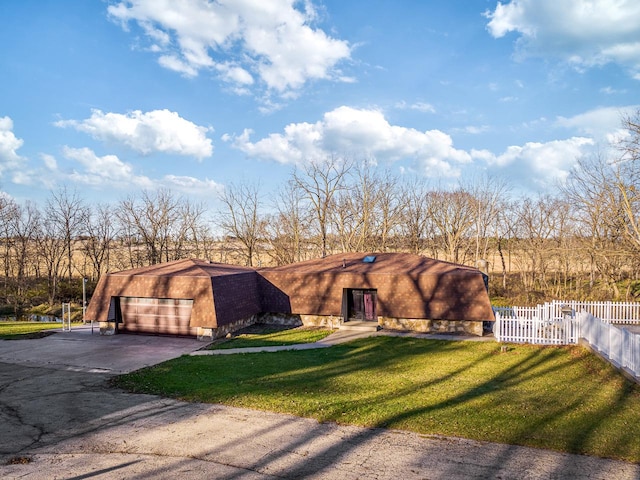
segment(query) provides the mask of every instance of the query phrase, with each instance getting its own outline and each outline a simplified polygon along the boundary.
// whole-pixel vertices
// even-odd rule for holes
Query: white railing
[[[619,328],[614,324],[640,324],[640,304],[634,303],[556,301],[533,307],[494,307],[495,320],[494,331],[496,339],[501,342],[558,345],[576,344],[581,338],[585,340],[596,350],[616,366],[625,369],[636,377],[640,378],[640,334],[634,334],[623,328]],[[598,313],[606,318],[598,318],[593,312]],[[574,313],[581,308],[579,313]]]
[[[501,342],[520,343],[527,343],[549,345],[564,345],[578,342],[580,327],[579,322],[573,318],[550,319],[530,318],[503,318],[500,313],[496,313],[496,321],[494,329],[494,334],[497,340]]]
[[[624,328],[618,328],[585,311],[580,313],[577,317],[581,325],[581,337],[585,339],[590,345],[617,366],[627,369],[636,377],[640,377],[640,335],[633,334]]]
[[[576,312],[585,311],[607,323],[626,324],[640,324],[640,303],[636,302],[591,302],[569,301],[564,303],[571,307]]]
[[[567,312],[571,311],[570,316],[575,316],[576,313],[584,310],[607,323],[626,324],[640,324],[640,302],[595,302],[573,301],[561,301],[556,300],[532,307],[521,307],[517,306],[507,307],[493,307],[494,313],[499,314],[504,319],[518,319],[559,320],[567,316]]]

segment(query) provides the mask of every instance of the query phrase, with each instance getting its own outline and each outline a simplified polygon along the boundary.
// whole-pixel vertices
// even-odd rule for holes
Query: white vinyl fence
[[[520,343],[527,343],[549,345],[564,345],[578,342],[580,326],[577,320],[571,317],[555,319],[527,318],[503,318],[500,313],[496,313],[496,320],[494,330],[494,334],[497,340],[501,342]]]
[[[634,334],[623,328],[618,328],[595,317],[591,314],[585,311],[580,313],[577,317],[581,325],[581,337],[585,339],[590,345],[617,366],[627,369],[636,377],[640,377],[640,335]]]
[[[504,319],[528,319],[551,320],[559,320],[564,318],[568,315],[573,316],[578,312],[582,311],[586,311],[596,317],[608,323],[625,324],[640,324],[640,303],[636,302],[594,302],[572,301],[559,301],[555,300],[532,307],[493,307],[494,313],[499,314]],[[569,314],[564,312],[572,312]]]
[[[640,377],[640,336],[614,325],[640,324],[640,303],[616,302],[583,302],[571,301],[563,302],[555,301],[532,307],[494,307],[495,319],[494,333],[497,340],[501,342],[558,345],[576,344],[582,338],[615,365],[626,369],[636,377]]]

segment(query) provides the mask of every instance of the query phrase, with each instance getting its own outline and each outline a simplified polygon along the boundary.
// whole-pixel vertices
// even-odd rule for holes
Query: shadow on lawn
[[[505,357],[498,353],[499,345],[491,345],[478,354],[464,357],[464,361],[425,381],[408,383],[390,391],[380,389],[348,403],[327,401],[322,412],[308,411],[301,413],[325,421],[340,421],[341,411],[388,403],[393,408],[395,400],[435,388],[441,388],[471,369],[482,369],[501,360],[502,366],[495,374],[437,402],[402,409],[394,408],[369,424],[373,429],[359,430],[287,468],[282,474],[287,478],[296,478],[322,473],[363,446],[376,442],[378,438],[388,433],[380,428],[405,428],[406,424],[477,402],[510,386],[521,384],[552,374],[560,374],[576,360],[564,348],[517,347],[517,354]],[[321,398],[340,386],[341,382],[353,372],[371,372],[371,382],[381,381],[375,374],[383,369],[402,376],[401,366],[412,359],[423,368],[425,359],[442,359],[454,353],[463,353],[467,347],[464,342],[434,341],[407,339],[379,338],[375,341],[365,340],[314,352],[283,352],[278,355],[260,354],[232,356],[194,364],[194,369],[201,371],[207,365],[212,369],[206,376],[231,375],[236,383],[233,391],[223,390],[207,400],[215,402],[230,402],[247,394],[267,397],[275,392],[294,393],[297,385],[308,385],[308,396]],[[609,404],[598,401],[596,409],[576,414],[582,404],[597,399],[598,391],[573,393],[581,378],[574,378],[575,385],[550,384],[553,389],[567,389],[566,401],[557,401],[553,407],[546,406],[547,414],[532,415],[518,423],[507,422],[512,431],[502,432],[503,445],[492,447],[490,455],[478,450],[475,466],[488,476],[496,475],[509,465],[516,464],[525,469],[540,469],[552,477],[569,478],[583,475],[584,463],[594,462],[588,475],[612,473],[589,457],[556,456],[552,461],[536,451],[523,463],[520,450],[507,444],[540,446],[540,436],[553,433],[561,439],[559,448],[576,454],[588,451],[598,430],[615,419],[619,410],[638,399],[638,390],[605,367],[603,382],[616,382],[615,396]],[[314,442],[329,427],[322,423],[304,435],[282,443],[281,447],[255,464],[255,471],[270,471],[268,466]],[[496,429],[502,426],[501,410],[513,410],[512,401],[522,402],[523,408],[536,408],[536,402],[548,401],[543,390],[530,398],[497,397],[486,415],[495,417]],[[640,452],[629,450],[629,440],[637,435],[637,425],[629,425],[628,429],[607,440],[606,455],[614,457],[640,458]],[[435,478],[459,477],[460,463],[453,461],[439,466],[442,471]],[[418,453],[417,464],[425,461],[427,453]],[[470,438],[475,436],[463,430],[458,434]],[[261,364],[259,375],[251,366]]]
[[[551,478],[573,478],[588,475],[613,475],[609,465],[601,464],[587,457],[553,456],[533,450],[528,452],[527,459],[523,461],[521,449],[506,444],[482,450],[475,446],[470,446],[464,450],[475,450],[477,456],[471,465],[457,459],[434,466],[425,462],[426,456],[434,453],[420,452],[421,457],[414,460],[417,466],[436,469],[430,472],[430,478],[461,478],[477,476],[485,478],[504,474],[505,469],[512,468],[511,473],[525,476],[526,471],[543,472]],[[513,366],[463,392],[437,404],[423,406],[389,415],[377,423],[376,428],[396,425],[407,419],[470,402],[506,385],[525,381],[561,370],[570,364],[570,358],[552,367],[544,367],[550,357],[538,349],[532,349]],[[353,434],[305,459],[282,473],[287,478],[300,478],[333,470],[339,461],[351,457],[354,450],[376,443],[377,438],[388,434],[385,430],[375,429],[359,430]],[[616,407],[622,405],[630,399],[631,388],[623,386],[619,391],[616,403],[609,409],[602,408],[587,418],[580,419],[583,429],[564,446],[570,451],[581,452],[590,440],[590,435],[615,415]],[[509,434],[509,443],[522,444],[541,428],[563,416],[568,416],[580,401],[576,400],[559,406],[547,416]],[[315,441],[326,425],[321,424],[306,435],[283,445],[281,449],[264,458],[254,466],[257,471],[262,471],[289,453],[303,449],[306,445]],[[489,352],[433,380],[394,391],[393,396],[410,395],[417,389],[432,388],[455,377],[475,364],[480,365],[494,358],[495,353]],[[302,369],[307,382],[322,384],[329,378],[337,377],[358,368],[341,365],[339,354],[338,359],[323,370],[325,378],[321,378],[321,373],[313,374],[299,364],[291,370]],[[432,350],[453,352],[461,345],[454,343],[439,344],[434,342],[424,348],[422,353]],[[364,361],[371,360],[376,348],[367,347],[358,352],[348,352]],[[376,396],[366,398],[366,402],[386,401],[390,395],[381,393]],[[631,433],[620,435],[615,447],[622,447]],[[399,353],[400,357],[416,354],[413,348],[407,348]],[[555,356],[565,354],[560,350],[556,350]],[[369,368],[365,362],[361,368]]]

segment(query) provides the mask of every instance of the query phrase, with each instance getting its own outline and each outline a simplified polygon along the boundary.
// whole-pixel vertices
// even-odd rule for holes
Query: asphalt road
[[[213,405],[188,403],[147,395],[131,394],[109,387],[108,380],[117,365],[124,368],[122,357],[146,338],[123,336],[110,347],[114,364],[97,366],[91,360],[83,367],[75,355],[71,366],[50,362],[56,344],[62,357],[73,343],[51,338],[30,341],[32,357],[27,363],[16,352],[25,350],[0,340],[0,478],[55,479],[117,478],[138,479],[164,478],[177,479],[217,478],[221,479],[316,478],[341,480],[360,479],[559,479],[640,479],[640,466],[623,462],[499,444],[483,443],[454,438],[427,436],[398,431],[341,426],[285,415]],[[150,354],[159,355],[164,350],[162,338],[146,342]],[[6,360],[12,356],[19,359],[11,364]],[[129,358],[129,369],[135,363]],[[38,352],[48,352],[40,358]]]

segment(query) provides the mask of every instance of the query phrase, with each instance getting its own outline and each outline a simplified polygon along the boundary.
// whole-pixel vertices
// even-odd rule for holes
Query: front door
[[[349,320],[366,321],[373,321],[377,322],[376,303],[377,291],[370,289],[349,289],[347,294],[348,296],[348,316]]]

